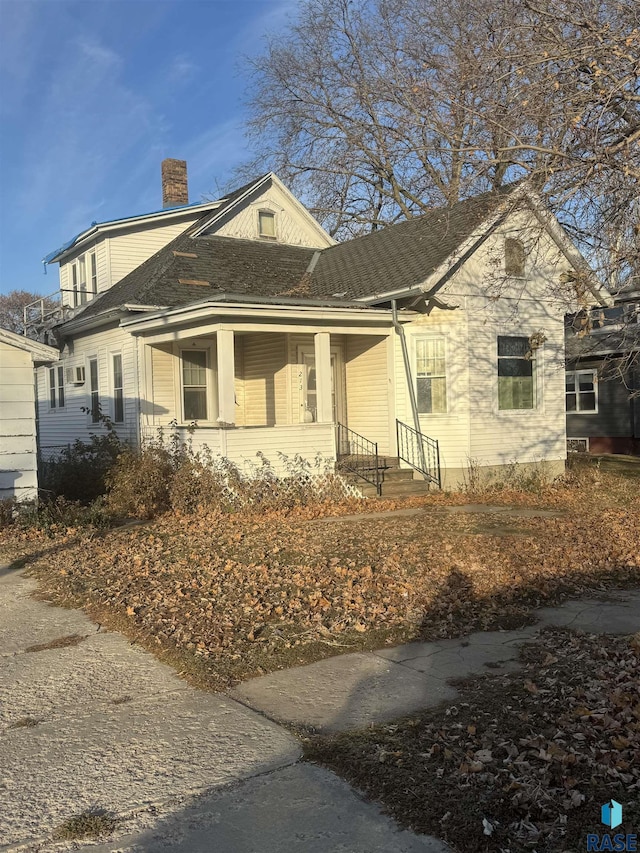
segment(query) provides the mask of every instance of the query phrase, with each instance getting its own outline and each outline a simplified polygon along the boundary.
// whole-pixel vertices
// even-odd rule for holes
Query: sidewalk
[[[300,762],[299,741],[277,723],[308,730],[335,731],[393,719],[458,697],[452,680],[483,672],[517,668],[518,647],[546,625],[566,626],[592,633],[632,633],[640,630],[640,591],[616,591],[597,599],[583,599],[539,611],[536,625],[509,632],[478,632],[464,639],[410,644],[368,653],[350,654],[246,681],[226,696],[202,692],[187,685],[169,668],[116,633],[106,632],[78,611],[53,607],[30,597],[37,585],[19,572],[0,570],[0,850],[45,853],[73,849],[96,853],[202,853],[220,849],[228,853],[277,853],[287,850],[309,853],[447,853],[449,847],[433,838],[402,830],[373,803],[364,801],[348,784],[328,770]],[[51,831],[66,819],[92,807],[115,813],[119,822],[111,840],[77,846],[53,841]]]
[[[571,601],[557,607],[539,610],[536,624],[516,631],[475,633],[461,639],[409,644],[367,653],[350,654],[331,658],[306,666],[269,674],[240,684],[230,693],[233,697],[277,722],[319,732],[334,732],[388,721],[447,701],[454,702],[458,695],[451,681],[491,670],[505,671],[517,667],[519,646],[547,625],[569,627],[591,633],[629,634],[640,630],[640,591],[608,593],[604,599],[584,599]]]
[[[117,633],[104,631],[79,611],[54,607],[30,597],[37,584],[17,571],[0,568],[0,851],[50,852],[79,848],[73,843],[52,841],[52,831],[66,820],[92,808],[115,814],[118,822],[112,841],[98,845],[85,843],[87,850],[191,853],[299,850],[303,853],[328,853],[333,850],[355,853],[443,853],[448,849],[436,840],[402,831],[373,804],[365,802],[344,782],[329,771],[299,763],[301,745],[289,732],[229,697],[196,690],[177,677],[176,672]]]

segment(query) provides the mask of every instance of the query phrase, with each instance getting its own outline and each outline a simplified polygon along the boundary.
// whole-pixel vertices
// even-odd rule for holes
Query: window
[[[73,303],[73,307],[77,307],[78,303],[78,275],[77,264],[73,263],[71,267],[72,283],[72,292],[73,294],[72,299]]]
[[[90,257],[90,266],[91,288],[91,293],[96,296],[97,292],[97,268],[96,253],[92,252],[89,257]]]
[[[98,362],[96,358],[91,358],[89,362],[90,394],[90,413],[92,423],[98,423],[100,419],[99,385],[98,382]]]
[[[64,375],[64,366],[58,366],[49,369],[49,400],[51,409],[59,408],[63,408],[65,404]]]
[[[184,350],[182,354],[183,407],[184,421],[207,420],[207,354],[205,350]]]
[[[113,358],[113,418],[115,423],[122,423],[124,420],[124,398],[123,379],[122,358],[122,354],[115,354]]]
[[[569,371],[566,374],[566,408],[567,412],[597,412],[597,372],[594,368],[589,370]]]
[[[498,336],[498,401],[500,410],[514,410],[533,409],[535,405],[535,359],[531,349],[530,343],[527,337]]]
[[[80,304],[86,304],[87,298],[86,264],[85,257],[83,256],[78,259],[78,272],[80,300]]]
[[[416,339],[416,380],[418,412],[422,414],[447,413],[445,342],[444,338]]]
[[[64,408],[65,404],[64,373],[64,368],[61,364],[57,368],[58,390],[58,403],[60,408]]]
[[[258,214],[259,236],[274,239],[276,238],[275,217],[274,213],[267,211],[259,211]]]
[[[56,408],[56,373],[55,368],[49,368],[49,392],[50,408],[52,409]]]
[[[524,277],[525,273],[525,247],[521,240],[507,237],[504,242],[505,260],[505,273],[507,276],[520,277]]]

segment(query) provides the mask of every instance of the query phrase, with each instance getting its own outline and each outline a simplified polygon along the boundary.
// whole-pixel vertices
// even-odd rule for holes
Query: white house
[[[52,365],[58,361],[58,351],[53,348],[0,328],[0,498],[32,499],[37,497],[37,446],[34,377],[34,365],[45,363]],[[55,371],[60,368],[50,367]]]
[[[338,245],[271,172],[220,200],[93,226],[48,259],[59,264],[67,320],[56,328],[62,371],[42,367],[36,372],[44,453],[101,429],[100,412],[109,415],[121,435],[135,444],[175,420],[185,435],[190,424],[198,424],[192,441],[243,465],[260,451],[277,463],[279,452],[342,461],[373,481],[393,458],[444,487],[456,486],[472,471],[491,471],[514,462],[543,466],[550,473],[562,471],[566,454],[563,316],[575,303],[574,279],[603,299],[581,256],[533,191],[525,185],[511,185]],[[177,166],[182,198],[186,200],[186,177]]]

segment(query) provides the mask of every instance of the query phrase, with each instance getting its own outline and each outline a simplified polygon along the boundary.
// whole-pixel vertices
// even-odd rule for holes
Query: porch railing
[[[349,429],[345,425],[337,423],[337,453],[338,469],[348,471],[374,486],[379,497],[382,491],[382,474],[378,452],[378,444]]]
[[[441,478],[439,448],[438,441],[429,437],[400,421],[396,419],[396,425],[398,457],[425,476],[430,481],[441,487]]]

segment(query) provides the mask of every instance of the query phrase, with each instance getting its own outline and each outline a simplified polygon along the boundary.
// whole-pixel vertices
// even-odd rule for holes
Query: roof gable
[[[270,172],[234,192],[225,206],[214,211],[208,219],[195,230],[194,236],[199,237],[205,234],[238,237],[246,239],[260,239],[256,229],[257,223],[257,211],[262,208],[273,211],[280,220],[278,241],[290,245],[299,245],[311,248],[323,249],[336,244],[335,240],[325,231],[305,207],[288,189],[274,173]]]

